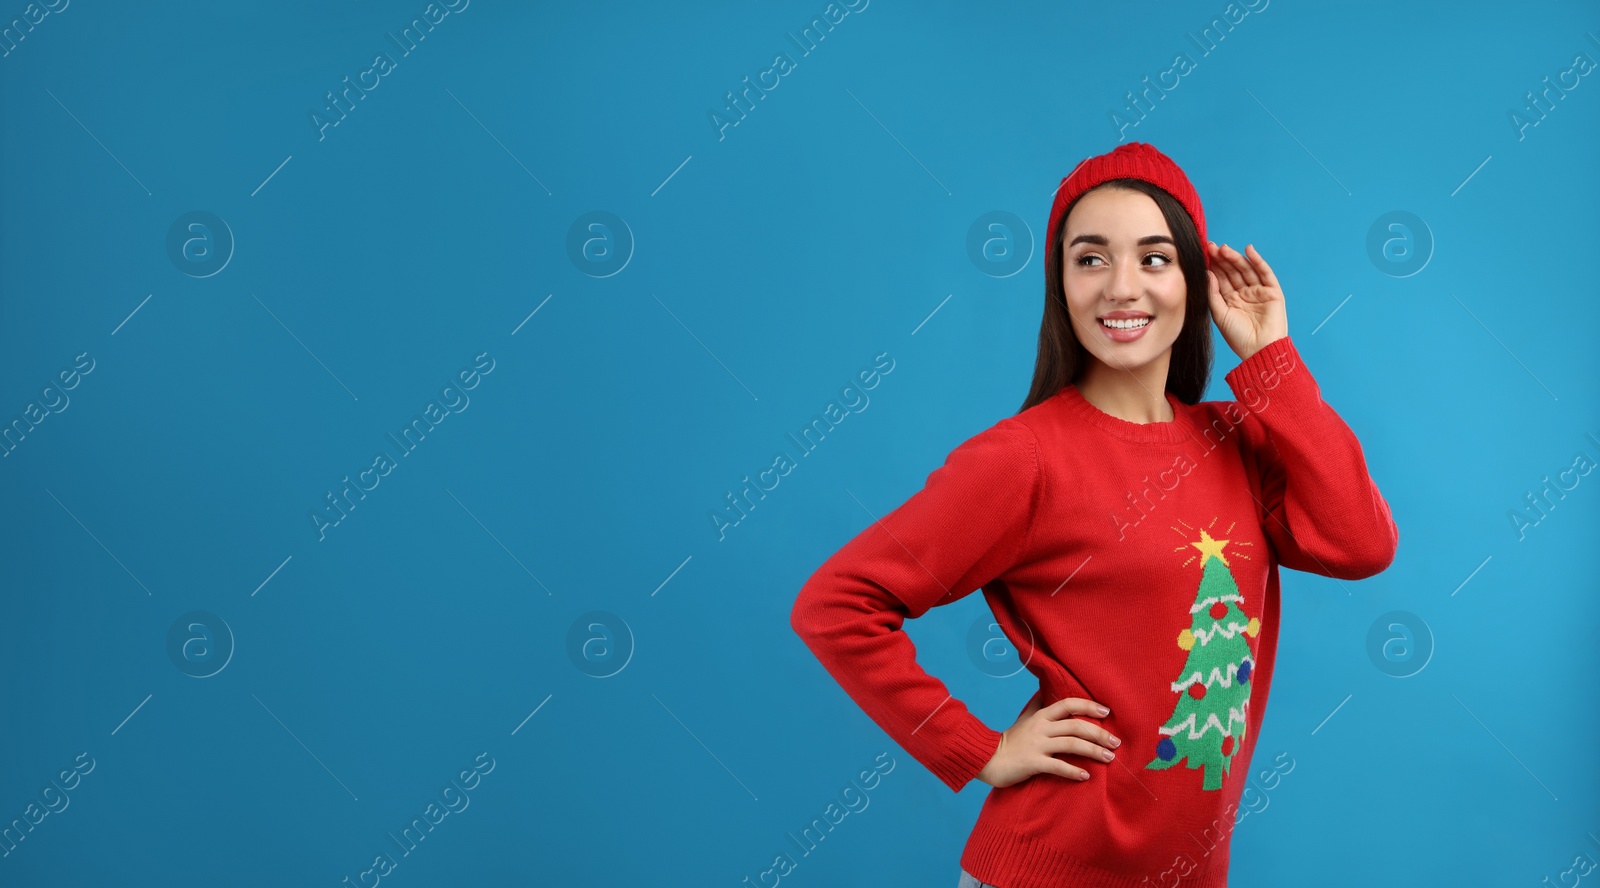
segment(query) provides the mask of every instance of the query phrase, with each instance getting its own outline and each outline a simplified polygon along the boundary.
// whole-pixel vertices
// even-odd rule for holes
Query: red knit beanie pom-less
[[[1047,231],[1047,251],[1054,251],[1068,206],[1081,194],[1109,180],[1120,178],[1133,178],[1149,182],[1163,189],[1184,207],[1194,222],[1202,247],[1202,254],[1209,269],[1205,220],[1199,196],[1183,170],[1173,161],[1150,144],[1139,142],[1120,144],[1110,152],[1085,159],[1064,179],[1057,190],[1051,210]],[[1050,266],[1050,252],[1046,252],[1046,274]]]

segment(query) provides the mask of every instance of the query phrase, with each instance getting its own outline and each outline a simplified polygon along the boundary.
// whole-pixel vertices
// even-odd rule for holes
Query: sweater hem
[[[1162,862],[1159,869],[1137,875],[1109,870],[1091,863],[1033,836],[1019,835],[998,824],[979,818],[960,857],[960,866],[980,881],[1002,888],[1147,888],[1168,884],[1169,879],[1185,888],[1227,888],[1227,869],[1226,848],[1218,849],[1222,855],[1209,857],[1208,866],[1177,867],[1175,862]]]

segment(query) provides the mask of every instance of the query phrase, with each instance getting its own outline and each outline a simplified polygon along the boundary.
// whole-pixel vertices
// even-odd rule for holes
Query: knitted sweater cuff
[[[989,727],[973,716],[958,730],[940,739],[946,754],[940,761],[929,763],[930,770],[954,792],[960,792],[984,767],[998,750],[1002,733]]]
[[[1241,405],[1253,412],[1263,412],[1272,395],[1283,393],[1292,397],[1308,393],[1304,387],[1310,386],[1310,393],[1320,393],[1313,378],[1306,372],[1296,346],[1290,337],[1286,335],[1263,346],[1226,374],[1225,379]]]

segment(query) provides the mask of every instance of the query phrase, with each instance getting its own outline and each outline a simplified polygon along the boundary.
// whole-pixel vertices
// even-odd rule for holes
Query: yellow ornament
[[[1191,630],[1186,628],[1180,632],[1177,639],[1177,643],[1180,648],[1186,651],[1193,649],[1195,639]]]
[[[1258,634],[1260,627],[1260,623],[1258,618],[1252,617],[1249,622],[1246,628],[1246,631],[1249,636],[1254,637]]]

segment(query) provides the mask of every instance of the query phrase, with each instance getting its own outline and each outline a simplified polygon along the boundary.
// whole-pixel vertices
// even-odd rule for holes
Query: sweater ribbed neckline
[[[1163,393],[1173,410],[1175,419],[1167,422],[1136,423],[1108,414],[1088,401],[1074,383],[1063,386],[1058,395],[1071,412],[1117,438],[1136,443],[1182,443],[1193,437],[1193,420],[1189,412],[1191,408],[1180,400],[1169,390]]]

